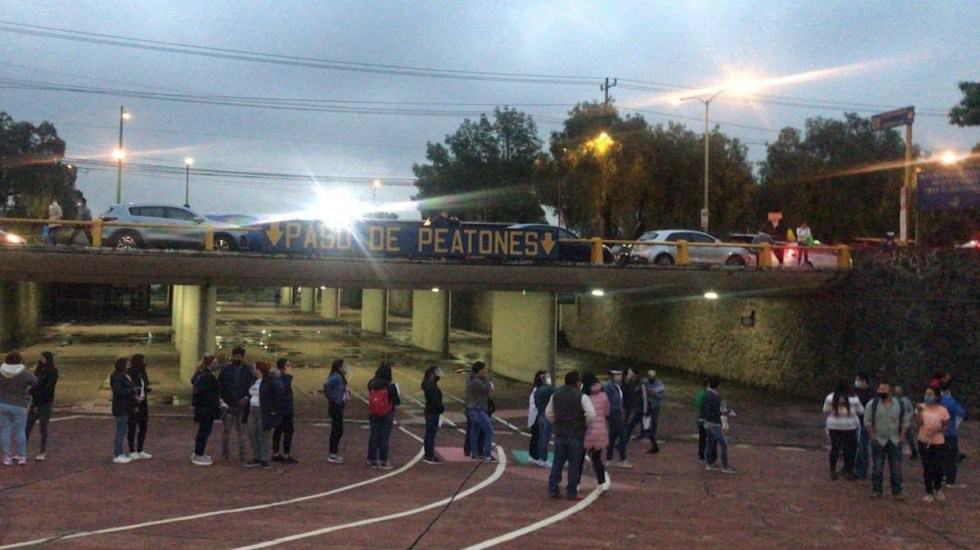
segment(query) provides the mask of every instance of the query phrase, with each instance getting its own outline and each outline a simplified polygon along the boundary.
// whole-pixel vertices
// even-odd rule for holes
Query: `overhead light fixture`
[[[709,291],[704,293],[703,297],[708,300],[716,300],[719,298],[719,294],[713,291]]]
[[[590,293],[592,296],[597,297],[601,297],[605,295],[605,294],[604,290],[600,289],[593,289]]]
[[[436,293],[440,292],[440,291],[439,287],[434,287],[430,290],[434,293]]]

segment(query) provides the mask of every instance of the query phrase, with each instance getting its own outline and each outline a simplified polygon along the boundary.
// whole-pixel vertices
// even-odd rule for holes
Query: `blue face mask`
[[[935,403],[935,397],[932,395],[925,395],[924,398],[924,403],[928,404],[932,404]]]

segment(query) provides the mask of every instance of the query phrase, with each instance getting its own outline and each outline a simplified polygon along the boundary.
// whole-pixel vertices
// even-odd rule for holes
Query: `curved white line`
[[[506,468],[506,454],[503,448],[498,445],[497,450],[500,460],[494,472],[486,479],[471,488],[459,493],[455,498],[451,497],[416,508],[410,510],[328,527],[271,540],[237,548],[236,550],[251,550],[270,547],[350,528],[373,524],[409,516],[443,506],[451,501],[458,501],[480,490],[493,483],[502,476]]]

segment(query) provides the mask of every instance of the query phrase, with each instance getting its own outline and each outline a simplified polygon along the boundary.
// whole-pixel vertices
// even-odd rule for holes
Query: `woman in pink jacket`
[[[589,396],[595,410],[595,416],[588,424],[585,437],[584,446],[586,453],[590,457],[599,487],[604,492],[610,488],[610,483],[606,474],[602,458],[603,450],[607,447],[609,439],[607,420],[610,410],[608,398],[596,376],[590,372],[586,372],[583,376],[583,393]]]

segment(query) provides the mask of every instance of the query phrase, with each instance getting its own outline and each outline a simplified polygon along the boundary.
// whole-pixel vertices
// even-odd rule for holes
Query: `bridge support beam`
[[[0,349],[8,350],[28,346],[36,335],[40,317],[42,287],[34,282],[0,282]]]
[[[288,307],[293,305],[293,297],[294,287],[281,287],[279,297],[279,305]]]
[[[302,287],[300,290],[300,310],[303,312],[311,313],[315,311],[316,287]]]
[[[412,298],[412,345],[425,350],[441,353],[445,357],[449,357],[449,353],[451,317],[451,292],[447,289],[441,289],[438,293],[431,290],[414,290]]]
[[[326,288],[321,290],[320,303],[320,313],[323,318],[334,321],[340,321],[341,288]]]
[[[387,335],[388,321],[388,291],[385,289],[364,289],[362,293],[361,325],[362,331],[383,335]]]
[[[171,285],[171,317],[172,341],[175,347],[179,350],[181,334],[181,312],[183,304],[183,285]]]
[[[497,373],[518,380],[529,380],[537,370],[545,370],[554,373],[557,343],[557,302],[555,293],[493,292],[493,299],[491,358],[493,370]]]
[[[186,285],[175,288],[175,296],[179,296],[179,301],[175,301],[175,312],[179,312],[175,342],[179,357],[180,380],[188,385],[199,360],[206,351],[213,351],[215,340],[216,314],[216,289],[213,285],[197,286]]]

